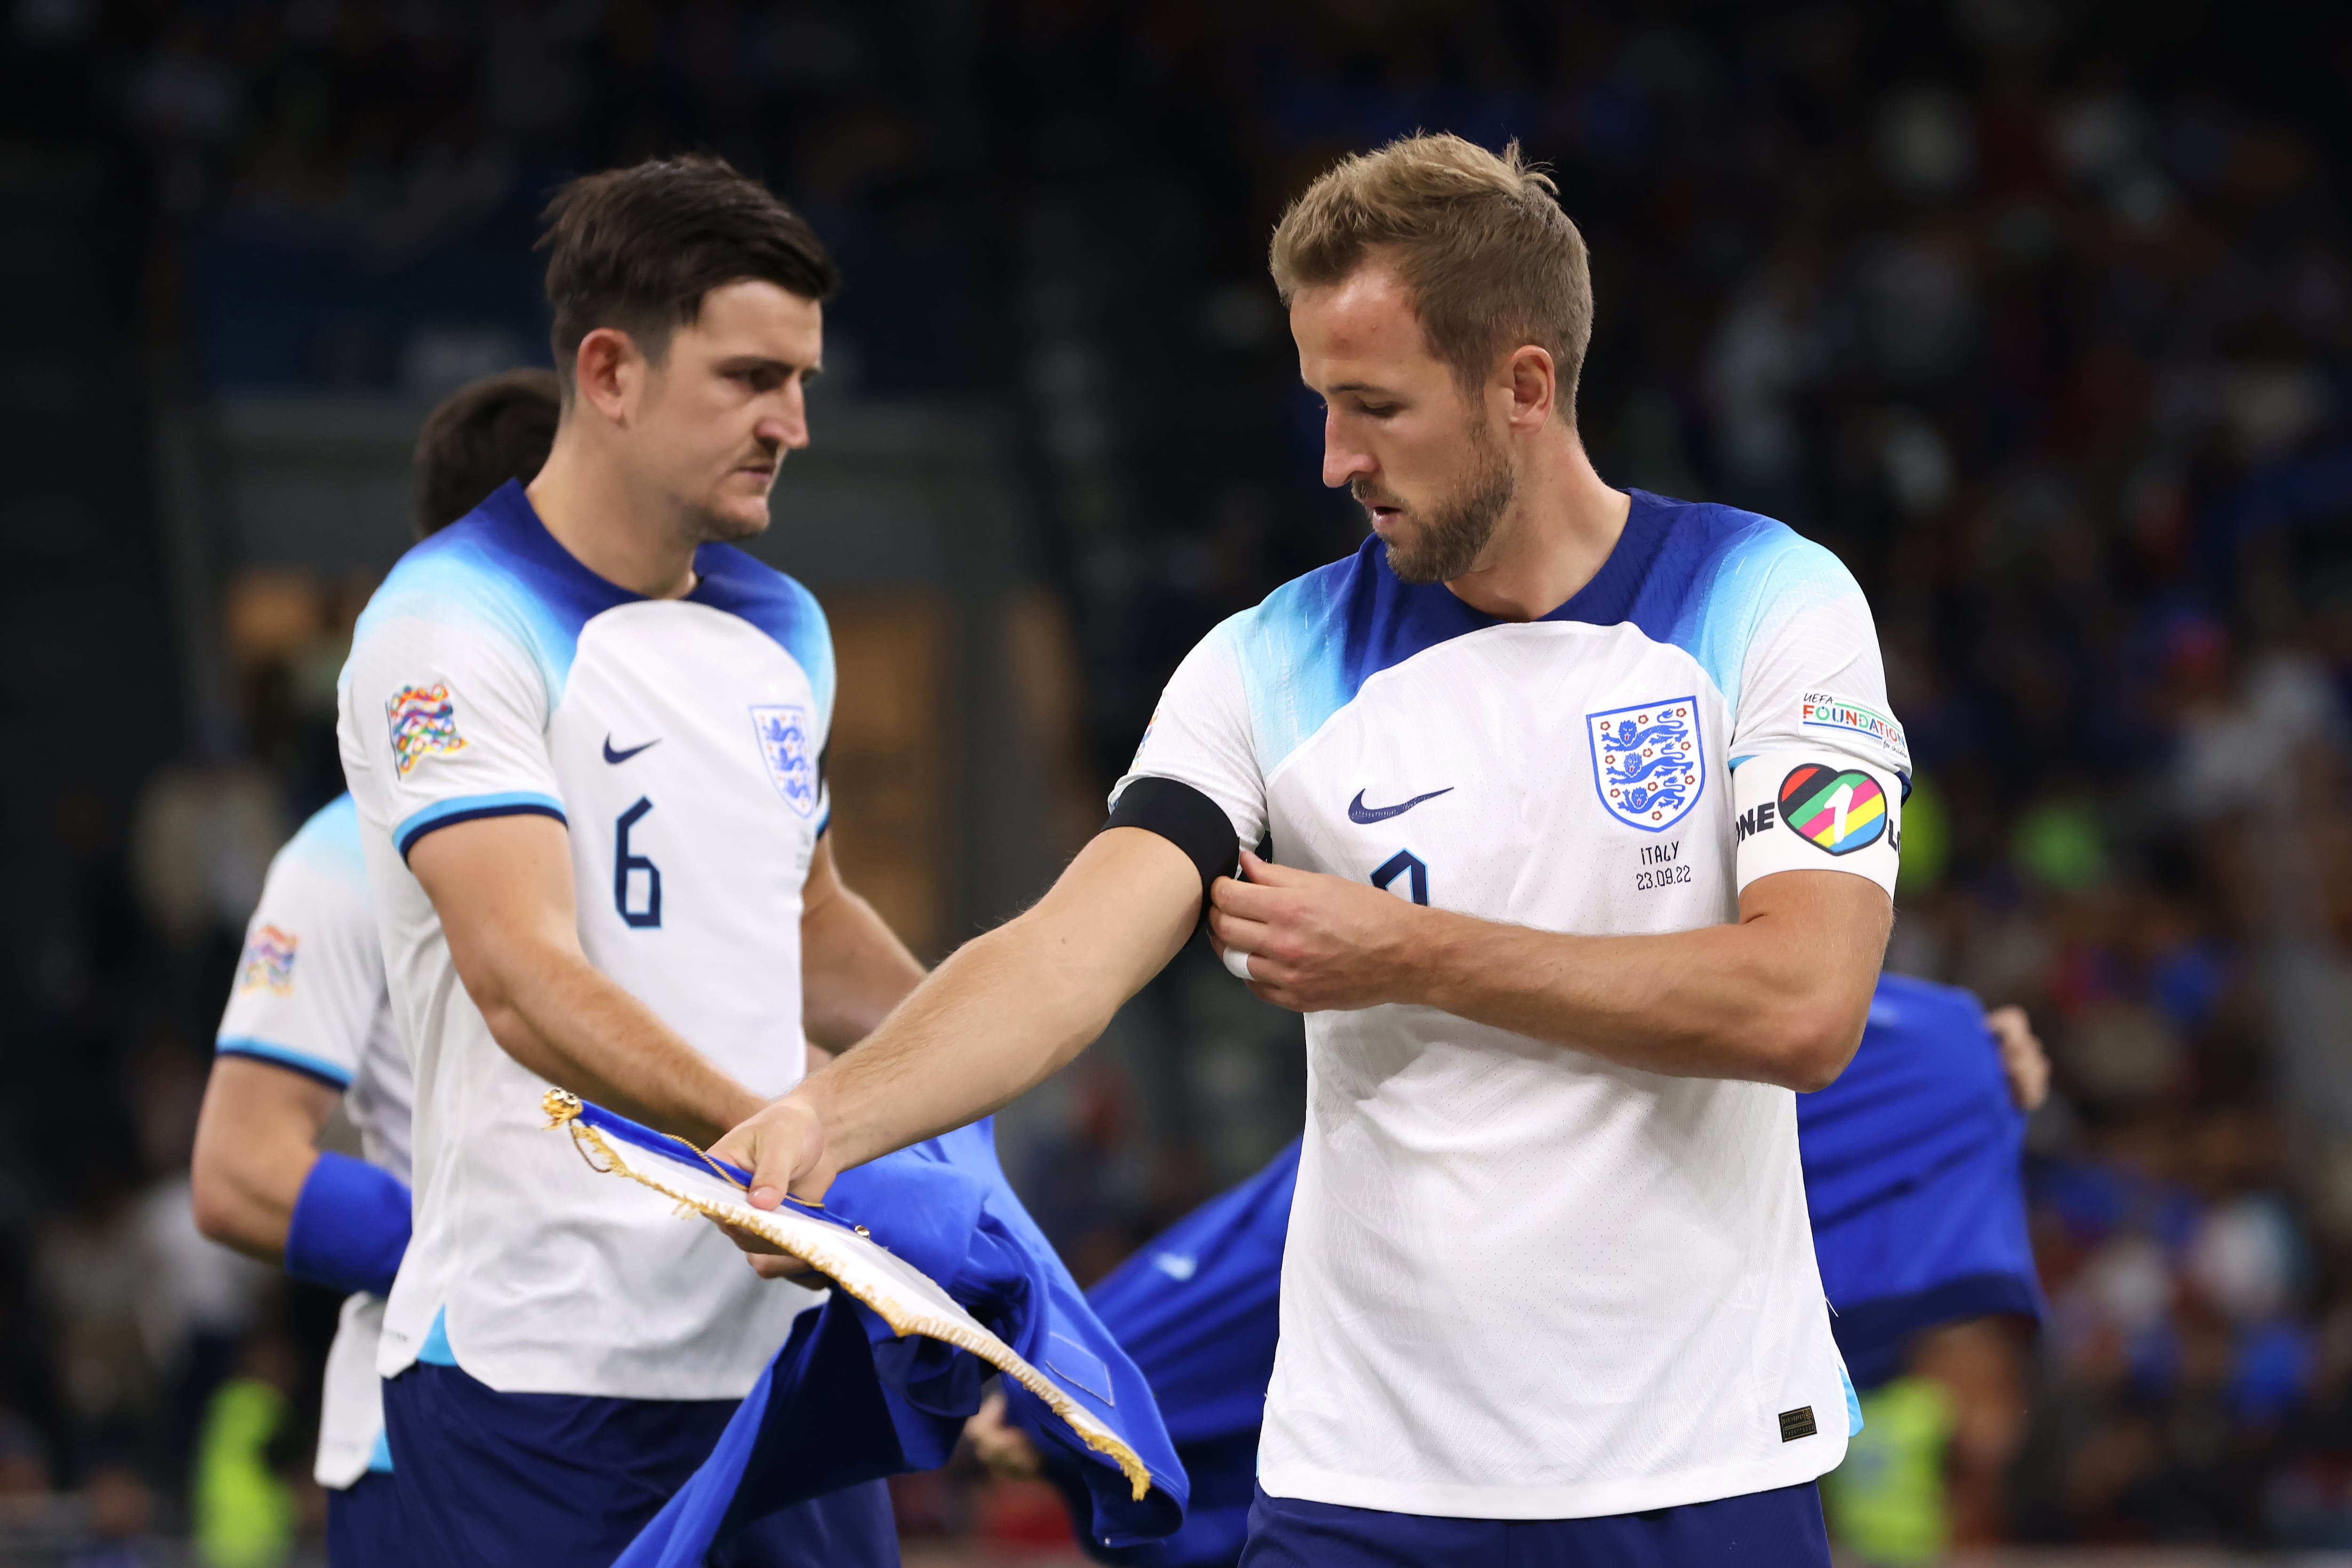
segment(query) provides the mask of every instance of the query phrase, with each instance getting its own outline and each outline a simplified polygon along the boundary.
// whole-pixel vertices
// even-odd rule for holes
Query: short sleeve
[[[1255,847],[1268,831],[1265,783],[1254,747],[1250,711],[1237,652],[1227,624],[1197,645],[1171,676],[1128,772],[1115,787],[1109,800],[1115,811],[1129,787],[1141,779],[1165,779],[1188,786],[1222,810],[1231,824],[1237,845]]]
[[[363,627],[342,677],[339,737],[348,781],[371,820],[386,823],[404,861],[419,840],[436,829],[492,815],[537,814],[565,820],[545,739],[550,706],[546,682],[530,653],[515,638],[496,625],[403,616]]]
[[[259,904],[250,920],[216,1040],[216,1053],[265,1061],[343,1090],[351,1087],[384,993],[384,966],[353,823],[348,845],[324,844],[308,829],[273,860]]]
[[[1780,871],[1832,869],[1864,876],[1892,894],[1898,866],[1901,810],[1911,767],[1903,730],[1887,706],[1882,659],[1868,604],[1842,566],[1836,566],[1836,591],[1791,593],[1778,614],[1769,612],[1748,647],[1731,744],[1738,888]]]

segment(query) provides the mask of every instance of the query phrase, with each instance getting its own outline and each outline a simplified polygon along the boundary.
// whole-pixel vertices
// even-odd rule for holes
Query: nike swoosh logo
[[[608,764],[620,764],[659,743],[659,737],[625,750],[615,751],[608,733],[603,744],[603,758]]]
[[[1454,787],[1448,787],[1412,798],[1393,807],[1367,808],[1364,803],[1364,792],[1360,789],[1348,809],[1349,821],[1359,824],[1372,824],[1398,816],[1428,800],[1451,791]]]

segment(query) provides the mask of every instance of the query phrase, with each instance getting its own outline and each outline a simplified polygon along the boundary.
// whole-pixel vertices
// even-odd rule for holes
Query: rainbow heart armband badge
[[[1899,862],[1901,781],[1886,772],[1836,754],[1789,751],[1749,757],[1733,772],[1734,832],[1738,887],[1780,871],[1834,869],[1865,876],[1892,892]]]

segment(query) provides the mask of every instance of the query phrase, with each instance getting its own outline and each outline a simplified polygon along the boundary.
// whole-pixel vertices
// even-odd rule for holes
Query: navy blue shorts
[[[351,1488],[327,1491],[328,1560],[331,1568],[409,1568],[419,1560],[412,1551],[394,1475],[373,1470],[362,1476]]]
[[[1240,1568],[1686,1568],[1707,1563],[1746,1568],[1830,1568],[1831,1556],[1817,1487],[1808,1482],[1783,1489],[1633,1514],[1545,1521],[1483,1521],[1395,1513],[1255,1494]]]
[[[707,1458],[737,1405],[735,1401],[650,1401],[578,1396],[498,1393],[456,1367],[419,1363],[383,1384],[386,1425],[415,1562],[475,1568],[530,1568],[556,1563],[598,1568],[610,1563]],[[876,1480],[805,1502],[763,1520],[709,1558],[712,1568],[897,1568],[899,1559],[887,1485]]]

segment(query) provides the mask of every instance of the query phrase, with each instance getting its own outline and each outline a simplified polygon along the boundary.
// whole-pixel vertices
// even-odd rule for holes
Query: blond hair
[[[1576,386],[1591,330],[1592,301],[1587,246],[1557,202],[1555,183],[1512,142],[1498,155],[1451,133],[1419,133],[1346,159],[1318,178],[1285,213],[1271,241],[1269,268],[1286,306],[1300,290],[1339,283],[1370,260],[1391,266],[1407,290],[1431,347],[1467,391],[1483,382],[1503,353],[1529,343],[1548,350],[1557,369],[1561,416],[1573,427]]]

